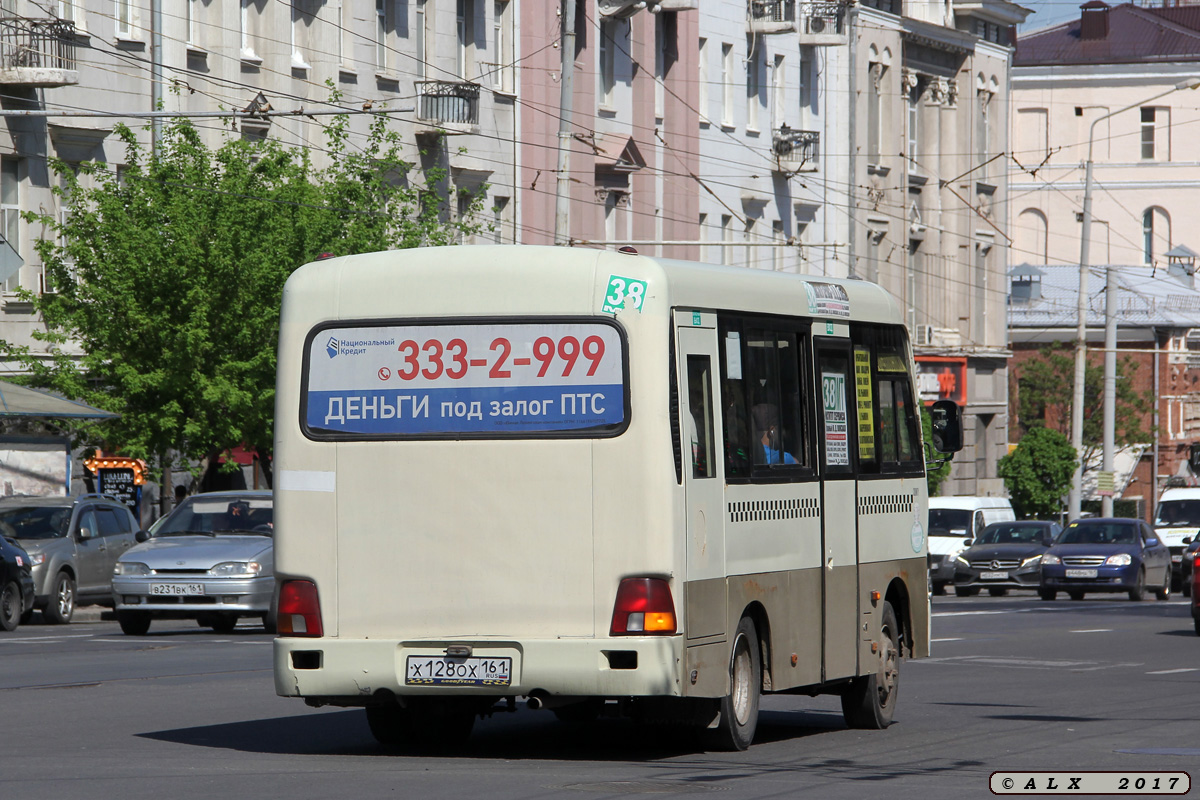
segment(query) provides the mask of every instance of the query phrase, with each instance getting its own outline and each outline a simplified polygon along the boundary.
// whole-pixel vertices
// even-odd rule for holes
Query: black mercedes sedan
[[[971,596],[979,593],[981,588],[987,588],[991,596],[1005,595],[1009,589],[1024,589],[1035,590],[1039,588],[1041,555],[1050,547],[1061,532],[1061,526],[1054,522],[1029,520],[994,523],[987,526],[966,550],[957,557],[954,578],[956,596]]]

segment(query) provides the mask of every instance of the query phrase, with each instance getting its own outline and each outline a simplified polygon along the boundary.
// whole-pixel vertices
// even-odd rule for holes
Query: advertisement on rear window
[[[627,420],[624,343],[619,329],[609,322],[567,320],[523,323],[391,324],[323,328],[312,334],[308,344],[301,412],[306,433],[317,438],[386,438],[475,436],[614,435],[622,430]]]

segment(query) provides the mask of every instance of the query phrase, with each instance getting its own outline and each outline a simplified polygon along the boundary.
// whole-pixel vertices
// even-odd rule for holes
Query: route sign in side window
[[[508,323],[479,322],[387,323],[318,327],[308,337],[302,383],[301,426],[310,438],[349,440],[428,438],[488,438],[566,436],[615,436],[628,426],[628,397],[625,343],[620,327],[606,320],[559,319]]]

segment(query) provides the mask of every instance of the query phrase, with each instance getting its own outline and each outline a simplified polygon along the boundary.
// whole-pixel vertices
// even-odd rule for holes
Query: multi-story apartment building
[[[1200,442],[1200,361],[1188,354],[1200,346],[1192,250],[1200,250],[1200,241],[1189,232],[1200,183],[1200,151],[1187,132],[1200,118],[1192,88],[1200,84],[1200,6],[1168,7],[1110,6],[1097,0],[1082,5],[1080,17],[1021,37],[1013,66],[1014,146],[1010,190],[1013,247],[1014,281],[1023,284],[1021,300],[1012,305],[1010,336],[1018,375],[1023,361],[1049,340],[1075,341],[1086,161],[1093,161],[1092,221],[1090,229],[1087,339],[1090,359],[1099,365],[1103,346],[1103,274],[1112,264],[1120,287],[1114,300],[1119,344],[1140,365],[1135,380],[1154,392],[1156,409],[1145,422],[1146,430],[1158,425],[1138,452],[1138,464],[1117,465],[1119,494],[1146,502],[1146,514],[1152,513],[1154,500],[1169,478],[1197,481],[1188,464],[1191,445]],[[1028,285],[1052,286],[1031,301],[1023,297]],[[1094,496],[1092,483],[1084,478],[1084,500]]]
[[[269,102],[276,111],[326,109],[330,84],[339,90],[359,135],[382,106],[421,169],[446,168],[445,196],[452,215],[470,194],[485,190],[490,239],[507,242],[554,242],[558,192],[568,193],[565,240],[577,246],[634,245],[644,252],[757,268],[874,280],[888,289],[907,312],[928,399],[947,395],[965,403],[970,437],[944,492],[1000,493],[994,470],[1006,442],[1005,207],[1010,28],[1028,12],[1007,0],[953,0],[945,4],[876,0],[857,5],[835,0],[580,0],[575,5],[574,58],[562,62],[562,6],[551,0],[206,0],[144,0],[3,0],[3,109],[150,111],[159,100],[167,111],[209,112]],[[108,118],[9,118],[0,136],[6,221],[21,209],[54,208],[46,157],[119,163]],[[214,144],[226,135],[267,136],[320,153],[320,125],[298,114],[241,123],[235,134],[215,120],[198,120]],[[41,288],[30,226],[12,223],[7,288]],[[0,307],[2,338],[26,344],[35,320],[11,292]],[[558,181],[560,141],[569,149],[566,180]],[[564,76],[574,85],[569,104],[560,99]]]

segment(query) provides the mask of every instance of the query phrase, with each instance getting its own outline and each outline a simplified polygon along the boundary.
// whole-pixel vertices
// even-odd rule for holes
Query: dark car
[[[1200,580],[1200,556],[1200,538],[1191,543],[1183,555],[1189,569],[1186,579],[1185,586],[1190,586],[1190,593],[1191,600],[1190,607],[1196,633],[1200,636],[1200,592],[1197,585]]]
[[[1181,592],[1185,597],[1192,596],[1194,563],[1196,556],[1200,554],[1200,536],[1193,538],[1186,538],[1182,541],[1186,546],[1180,557],[1179,568],[1181,584]],[[1172,559],[1174,567],[1175,558],[1173,553]]]
[[[34,601],[34,587],[31,561],[27,552],[14,540],[0,536],[0,630],[12,631],[32,613]]]
[[[992,596],[1005,595],[1010,588],[1038,590],[1040,585],[1040,567],[1042,555],[1062,532],[1061,526],[1054,522],[1028,520],[994,523],[988,526],[974,539],[973,544],[955,559],[955,593],[959,596],[973,596],[985,587]]]
[[[1054,600],[1058,591],[1065,591],[1074,600],[1081,600],[1087,592],[1127,592],[1131,601],[1143,600],[1147,587],[1151,587],[1159,600],[1166,600],[1170,596],[1171,584],[1170,554],[1167,547],[1159,540],[1150,526],[1141,520],[1124,518],[1090,518],[1070,522],[1053,546],[1042,555],[1039,594],[1043,600]]]

